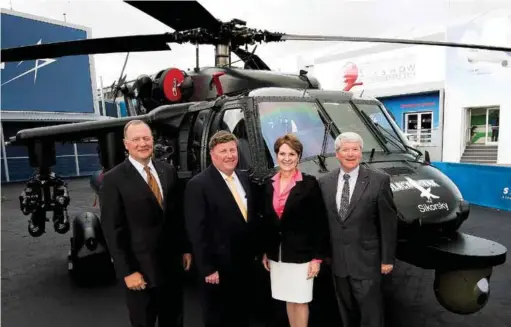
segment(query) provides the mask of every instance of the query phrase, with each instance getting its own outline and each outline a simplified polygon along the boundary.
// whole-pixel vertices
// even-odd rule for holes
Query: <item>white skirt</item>
[[[282,301],[296,303],[308,303],[312,301],[313,293],[313,284],[314,278],[307,279],[309,263],[296,264],[294,263],[276,262],[269,259],[270,267],[271,289],[273,298]]]

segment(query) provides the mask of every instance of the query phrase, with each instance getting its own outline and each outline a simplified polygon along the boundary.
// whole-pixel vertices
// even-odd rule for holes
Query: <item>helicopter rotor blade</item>
[[[142,35],[119,37],[114,37],[90,39],[61,42],[26,46],[1,50],[1,62],[7,62],[53,58],[68,56],[111,53],[126,52],[166,51],[171,50],[167,43],[176,41],[172,34],[166,33],[164,34]]]
[[[414,45],[442,46],[447,47],[465,48],[496,51],[511,52],[511,47],[494,46],[478,44],[471,44],[450,42],[417,40],[407,39],[382,38],[372,37],[360,37],[338,36],[307,35],[285,34],[269,33],[273,36],[270,36],[271,41],[322,41],[345,42],[359,42],[382,43],[407,44]]]
[[[170,27],[176,31],[180,31],[197,28],[204,28],[210,30],[218,30],[222,23],[218,20],[206,9],[197,1],[124,1],[124,2],[130,5]]]
[[[66,56],[128,52],[141,52],[170,50],[168,43],[181,43],[190,42],[196,44],[221,44],[229,40],[234,46],[234,52],[241,58],[251,59],[250,67],[261,67],[256,69],[269,69],[267,65],[257,56],[239,48],[239,46],[261,42],[302,41],[345,42],[362,42],[385,43],[452,47],[498,51],[511,52],[511,47],[494,46],[477,44],[469,44],[449,42],[367,37],[308,35],[285,34],[259,30],[247,29],[234,30],[228,39],[223,39],[203,29],[198,29],[171,33],[114,37],[79,40],[26,46],[1,50],[0,58],[1,62],[7,62],[53,58]]]

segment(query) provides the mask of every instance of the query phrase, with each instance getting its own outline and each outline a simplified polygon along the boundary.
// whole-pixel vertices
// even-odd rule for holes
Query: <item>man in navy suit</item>
[[[256,227],[255,208],[248,174],[237,169],[238,159],[237,138],[232,134],[225,131],[219,131],[210,139],[209,146],[212,163],[208,168],[195,176],[187,183],[184,202],[186,227],[191,241],[195,260],[201,280],[205,327],[241,327],[249,325],[249,310],[251,306],[251,286],[254,282],[252,277],[256,253],[255,239]]]

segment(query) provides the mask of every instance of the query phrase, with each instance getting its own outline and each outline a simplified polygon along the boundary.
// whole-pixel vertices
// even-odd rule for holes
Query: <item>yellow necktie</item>
[[[235,201],[236,201],[241,212],[245,220],[247,220],[247,211],[244,205],[238,192],[235,183],[234,185],[234,180],[232,175],[227,177],[227,180],[229,184],[230,189],[234,197]]]
[[[150,171],[150,168],[147,166],[145,166],[144,169],[147,174],[148,179],[147,182],[148,183],[151,190],[155,196],[161,207],[162,205],[162,197],[158,184],[156,180]]]

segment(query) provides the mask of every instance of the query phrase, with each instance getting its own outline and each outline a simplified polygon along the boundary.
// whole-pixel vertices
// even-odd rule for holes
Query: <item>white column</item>
[[[4,124],[0,123],[1,137],[1,141],[2,145],[1,149],[4,162],[4,171],[7,183],[8,181],[9,183],[10,179],[8,166],[8,162],[6,154],[5,143],[3,129],[3,125]]]
[[[103,83],[102,76],[100,76],[100,91],[102,104],[103,110],[103,116],[106,116],[106,109],[104,97]]]
[[[498,154],[497,163],[504,165],[511,165],[511,153],[510,149],[511,139],[511,99],[503,99],[500,106],[499,117],[499,126],[498,149]]]
[[[79,160],[78,155],[77,144],[75,143],[73,143],[74,147],[75,162],[76,168],[76,172],[79,177],[80,175]]]

